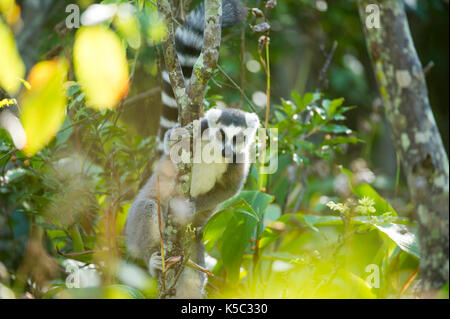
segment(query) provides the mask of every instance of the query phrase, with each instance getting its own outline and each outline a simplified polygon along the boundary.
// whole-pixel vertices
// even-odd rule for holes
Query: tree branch
[[[182,125],[186,125],[194,120],[199,118],[207,85],[217,65],[221,36],[222,0],[205,0],[205,25],[202,51],[194,66],[190,83],[186,89],[185,81],[175,48],[175,32],[172,9],[168,0],[157,0],[158,10],[163,17],[167,27],[167,36],[163,44],[164,59],[179,110],[179,121]]]
[[[162,42],[164,59],[166,67],[171,83],[175,97],[179,110],[179,114],[182,114],[181,110],[185,108],[188,103],[187,95],[186,94],[185,81],[176,51],[175,44],[175,29],[171,5],[168,0],[158,0],[157,3],[158,10],[164,19],[167,30],[167,38]]]
[[[187,88],[187,92],[189,99],[187,107],[182,109],[182,125],[186,125],[199,117],[207,85],[213,73],[216,68],[219,54],[219,50],[221,39],[221,27],[222,5],[222,0],[205,0],[205,24],[202,51],[194,66],[189,87]]]

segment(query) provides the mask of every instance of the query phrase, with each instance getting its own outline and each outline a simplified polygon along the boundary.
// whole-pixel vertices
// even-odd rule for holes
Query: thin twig
[[[398,297],[400,298],[406,291],[417,276],[419,274],[420,268],[419,266],[412,274],[406,282],[402,288],[402,289]]]
[[[157,194],[158,214],[158,222],[160,237],[161,252],[162,262],[161,283],[161,287],[162,291],[165,291],[165,260],[164,247],[163,230],[162,219],[161,208],[160,193],[160,189],[159,176],[157,176]]]
[[[129,98],[124,101],[123,106],[127,106],[141,100],[156,94],[160,92],[161,90],[161,88],[159,87],[155,87],[151,89],[141,93]]]
[[[245,89],[245,38],[245,34],[247,26],[248,25],[244,22],[241,31],[241,89],[242,89],[241,93],[241,97],[239,105],[239,108],[242,110],[245,97],[245,94],[243,93]],[[247,7],[248,0],[244,0],[244,7]]]
[[[319,73],[318,85],[318,89],[325,90],[328,86],[328,82],[326,78],[326,74],[330,65],[338,45],[338,41],[334,41],[333,43],[333,47],[329,53],[325,62]]]
[[[431,70],[435,65],[433,61],[430,61],[423,69],[424,74],[427,75],[428,75]]]
[[[249,98],[248,98],[243,90],[225,71],[220,65],[217,65],[218,70],[226,77],[239,92],[243,95],[245,99],[249,104],[250,107],[256,115],[257,113],[257,112],[256,108]]]

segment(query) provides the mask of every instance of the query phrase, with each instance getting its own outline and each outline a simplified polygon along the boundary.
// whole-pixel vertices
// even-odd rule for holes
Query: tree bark
[[[217,64],[221,37],[222,0],[205,0],[205,25],[202,51],[193,68],[190,84],[186,88],[184,79],[175,49],[175,31],[173,13],[171,6],[168,0],[157,0],[158,11],[164,19],[168,30],[167,37],[163,43],[163,47],[164,59],[179,110],[179,121],[183,126],[199,118],[204,96],[209,79],[210,79]]]
[[[418,218],[421,255],[420,263],[423,297],[432,297],[449,279],[449,168],[448,159],[430,106],[424,73],[411,36],[402,0],[358,0],[359,12],[365,33],[365,37],[380,91],[383,100],[392,138],[397,152],[402,160],[402,165],[411,197],[415,205]],[[366,8],[370,5],[376,5],[380,10],[380,28],[371,28],[367,20],[373,12],[366,13]]]

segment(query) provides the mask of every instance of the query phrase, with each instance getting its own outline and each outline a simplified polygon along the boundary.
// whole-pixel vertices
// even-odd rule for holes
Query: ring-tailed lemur
[[[215,211],[219,204],[239,193],[247,177],[250,165],[250,153],[255,144],[256,132],[260,125],[257,115],[234,109],[210,109],[200,121],[201,130],[207,138],[201,142],[201,147],[199,151],[204,157],[206,146],[210,150],[215,148],[219,150],[218,155],[219,161],[205,161],[193,162],[189,194],[183,194],[177,186],[178,180],[178,167],[169,156],[172,145],[170,139],[171,134],[175,128],[167,132],[164,139],[165,153],[158,163],[152,176],[140,191],[131,206],[128,214],[126,226],[127,245],[129,251],[133,256],[144,259],[148,266],[151,274],[157,277],[162,268],[162,258],[160,254],[160,237],[158,209],[159,200],[164,231],[163,235],[166,253],[170,256],[183,255],[181,246],[188,228],[195,228],[195,250],[190,253],[189,258],[197,264],[204,267],[204,249],[200,231],[206,222]],[[185,267],[176,283],[174,297],[179,298],[202,298],[206,281],[205,274],[189,267]]]
[[[176,50],[185,80],[188,82],[192,73],[193,67],[201,52],[203,42],[204,20],[205,10],[203,1],[199,6],[192,11],[186,18],[185,23],[176,30],[175,37],[175,42]],[[162,141],[167,130],[175,126],[178,120],[178,108],[167,71],[163,69],[162,74],[162,88],[161,92],[162,106],[162,113],[160,119],[160,126],[158,136],[159,146],[159,150],[162,151]],[[244,21],[247,15],[247,11],[239,1],[235,0],[223,0],[222,7],[222,20],[221,22],[222,28],[230,27]]]
[[[128,249],[131,255],[144,260],[153,276],[158,277],[162,269],[161,247],[158,208],[161,214],[166,257],[184,254],[181,247],[187,233],[195,236],[195,249],[191,250],[188,257],[200,266],[204,266],[204,248],[199,231],[221,203],[239,193],[246,179],[250,164],[250,152],[255,143],[256,132],[260,125],[257,115],[234,109],[210,109],[200,120],[201,133],[206,133],[206,141],[201,141],[201,154],[208,143],[219,149],[220,161],[207,162],[203,161],[193,163],[191,170],[192,175],[189,185],[189,194],[185,194],[179,189],[178,167],[169,156],[173,142],[170,138],[175,129],[169,130],[176,125],[178,112],[167,72],[163,72],[164,81],[163,96],[164,109],[161,121],[160,138],[164,140],[164,154],[157,164],[153,174],[138,194],[129,211],[125,228]],[[189,78],[192,71],[192,67],[201,50],[204,19],[204,7],[202,5],[188,16],[184,25],[176,31],[176,47],[183,69],[184,77]],[[185,266],[177,279],[170,276],[166,277],[167,285],[176,280],[175,290],[172,297],[179,298],[202,298],[207,278],[204,273]],[[234,0],[223,0],[222,26],[229,26],[240,22],[245,11],[240,3]],[[193,228],[197,229],[193,234],[187,231]]]

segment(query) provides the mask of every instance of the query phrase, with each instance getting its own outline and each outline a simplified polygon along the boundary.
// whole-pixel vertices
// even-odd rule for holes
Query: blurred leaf
[[[324,125],[320,130],[323,132],[327,133],[342,134],[342,133],[349,134],[352,132],[349,128],[343,125],[333,124],[326,124],[328,125]]]
[[[25,66],[20,57],[17,49],[13,35],[9,29],[9,27],[3,23],[2,19],[0,19],[0,43],[1,47],[0,52],[0,86],[13,95],[17,93],[21,84],[21,80],[25,75]]]
[[[230,214],[230,217],[226,216],[218,217],[209,221],[205,229],[209,229],[206,236],[208,240],[213,240],[220,235],[220,228],[226,224],[226,227],[219,242],[219,251],[225,268],[227,272],[227,278],[233,283],[239,279],[240,268],[243,256],[250,242],[250,240],[256,229],[258,220],[258,216],[253,210],[251,206],[243,199],[239,199],[234,205],[228,207],[222,214]],[[211,226],[212,223],[219,223],[215,226]]]
[[[139,22],[136,16],[131,15],[126,17],[122,18],[118,15],[114,20],[114,24],[119,32],[121,34],[124,36],[130,46],[134,49],[138,49],[141,45],[141,40],[140,27]]]
[[[300,215],[308,227],[315,231],[319,231],[319,229],[315,226],[326,226],[333,225],[342,224],[342,220],[340,217],[336,216],[326,216],[306,215]]]
[[[265,227],[272,222],[278,219],[281,215],[281,209],[279,205],[275,204],[270,204],[266,209],[264,214],[264,218],[263,223],[264,227]]]
[[[24,91],[21,100],[22,109],[21,118],[27,137],[27,143],[23,150],[27,156],[32,156],[40,150],[51,141],[64,121],[66,99],[63,84],[67,75],[67,62],[62,59],[56,59],[51,61],[39,62],[30,72],[28,80],[32,87],[31,90]]]
[[[363,141],[355,137],[336,136],[338,137],[334,137],[329,140],[325,140],[321,145],[328,145],[347,144],[354,144],[362,142]]]
[[[71,229],[71,234],[73,245],[74,252],[83,252],[84,250],[84,246],[83,242],[82,237],[78,228],[77,225],[73,225]]]
[[[338,99],[332,100],[328,105],[328,107],[326,107],[328,114],[329,117],[332,117],[335,113],[338,108],[341,107],[344,101],[344,98],[340,98]]]
[[[145,299],[144,295],[138,290],[132,287],[123,285],[113,285],[105,287],[105,297],[108,299]]]
[[[102,109],[115,107],[119,102],[128,92],[128,67],[125,49],[117,35],[112,31],[102,26],[96,26],[92,27],[82,27],[77,32],[74,47],[74,65],[77,78],[86,95],[87,102],[96,109]]]
[[[441,289],[436,297],[438,299],[449,299],[449,283],[447,282],[442,289]]]

